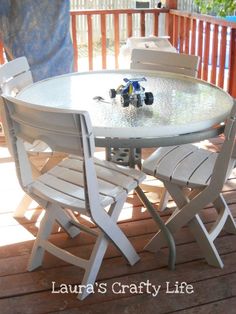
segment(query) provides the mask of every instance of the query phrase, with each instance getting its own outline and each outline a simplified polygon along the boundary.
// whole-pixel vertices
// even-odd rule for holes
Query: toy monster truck
[[[128,107],[130,103],[131,104],[136,107],[140,107],[144,104],[149,105],[153,104],[154,98],[152,93],[150,92],[145,92],[145,88],[141,86],[139,82],[143,81],[147,81],[145,77],[141,77],[143,78],[138,78],[130,79],[124,78],[125,85],[121,85],[116,89],[110,89],[109,94],[111,98],[115,98],[117,94],[120,94],[121,99],[121,103],[123,107]]]

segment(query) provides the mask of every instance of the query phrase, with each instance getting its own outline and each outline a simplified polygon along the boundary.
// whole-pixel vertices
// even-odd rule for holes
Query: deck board
[[[129,266],[116,248],[109,246],[97,278],[98,284],[104,283],[107,289],[105,294],[96,292],[83,301],[78,300],[75,293],[52,293],[52,282],[55,282],[55,291],[59,288],[61,284],[79,285],[83,275],[83,270],[65,263],[50,255],[46,254],[43,266],[32,272],[27,272],[26,268],[33,243],[37,230],[37,220],[42,212],[41,208],[33,208],[29,210],[26,218],[16,219],[12,217],[13,208],[4,207],[0,201],[0,241],[9,240],[8,244],[1,244],[0,249],[0,314],[32,313],[36,314],[51,313],[71,314],[76,313],[90,314],[97,313],[132,313],[179,313],[183,314],[208,313],[235,313],[236,299],[236,235],[230,235],[222,232],[215,242],[225,266],[222,270],[207,265],[193,237],[187,227],[182,228],[175,236],[177,248],[176,271],[171,271],[167,268],[168,250],[165,246],[157,255],[143,250],[144,245],[150,240],[158,228],[135,194],[130,194],[122,212],[122,216],[119,223],[121,228],[129,238],[141,257],[141,261],[132,267]],[[83,234],[81,238],[70,239],[63,231],[58,232],[56,225],[50,240],[73,253],[79,252],[80,256],[87,256],[90,252],[95,238]],[[133,293],[127,289],[124,294],[116,293],[112,290],[114,284],[130,285],[148,281],[156,287],[160,286],[160,292],[155,296],[150,295],[149,291],[144,293]],[[231,209],[233,216],[236,217],[236,171],[234,171],[230,179],[225,186],[223,193]],[[194,294],[167,293],[166,282],[170,282],[171,292],[176,282],[186,282],[192,285],[194,290]],[[154,206],[158,206],[158,197],[153,191],[161,184],[149,176],[143,187],[148,196],[154,199]],[[203,219],[207,227],[211,227],[215,213],[210,204],[202,211]],[[14,193],[19,188],[15,183],[16,177],[13,176],[5,186],[1,185],[1,191]],[[222,141],[218,139],[206,143],[211,149],[219,148]],[[168,209],[161,214],[164,221],[168,218],[174,204],[170,200]],[[21,241],[20,235],[24,231],[30,238]],[[147,149],[142,153],[145,158],[150,154],[151,150]],[[4,160],[6,166],[11,163]]]

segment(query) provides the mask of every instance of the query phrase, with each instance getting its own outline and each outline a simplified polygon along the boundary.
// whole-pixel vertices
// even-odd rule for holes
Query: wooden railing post
[[[230,51],[229,70],[229,79],[228,90],[232,97],[236,98],[236,74],[235,76],[236,70],[236,29],[232,29],[231,32]]]
[[[166,13],[165,29],[165,33],[170,36],[170,41],[173,45],[174,40],[173,35],[174,26],[173,15],[169,13],[167,15]],[[166,8],[169,9],[177,9],[177,0],[166,0]]]
[[[74,71],[78,71],[78,48],[77,39],[77,35],[76,31],[77,33],[76,20],[76,15],[71,15],[71,19],[72,35],[72,39],[74,54]]]
[[[101,40],[102,48],[101,46],[102,58],[102,69],[106,69],[107,64],[106,61],[107,57],[106,44],[107,37],[106,36],[106,16],[105,14],[101,14],[100,19],[101,17]]]

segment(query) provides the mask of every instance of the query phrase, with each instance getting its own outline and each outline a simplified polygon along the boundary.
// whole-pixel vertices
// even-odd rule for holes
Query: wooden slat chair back
[[[2,93],[13,96],[17,95],[22,89],[29,85],[33,83],[32,75],[30,69],[27,59],[23,56],[15,59],[5,64],[0,67],[0,95]],[[37,141],[31,145],[25,143],[27,150],[31,157],[32,161],[36,158],[41,158],[45,159],[44,167],[39,170],[32,162],[31,165],[33,168],[35,177],[39,175],[54,165],[66,156],[58,152],[53,152],[48,150],[48,146],[44,143],[40,141]],[[14,213],[14,217],[22,217],[32,201],[29,197],[25,196],[20,203],[16,209]],[[8,141],[7,134],[5,131],[6,142]],[[4,125],[4,112],[2,119]],[[0,96],[0,104],[2,101]]]
[[[94,138],[88,112],[52,109],[27,103],[8,96],[2,96],[4,100],[4,106],[6,118],[13,154],[15,160],[18,177],[22,187],[27,194],[45,208],[46,212],[41,223],[30,258],[28,269],[33,270],[42,264],[45,250],[67,262],[85,269],[84,277],[81,284],[83,288],[79,298],[83,300],[90,292],[85,288],[94,283],[107,247],[110,241],[116,246],[132,266],[140,258],[129,241],[117,224],[117,220],[126,200],[128,193],[144,180],[145,176],[142,172],[132,169],[123,169],[112,163],[94,159]],[[55,222],[59,223],[71,236],[75,236],[82,231],[86,232],[97,237],[94,247],[89,259],[80,258],[53,244],[48,240]],[[69,156],[47,172],[37,178],[33,178],[27,152],[24,145],[24,141],[32,142],[36,140],[42,140],[54,150],[63,152]],[[98,232],[79,223],[73,212],[75,212],[89,217],[98,228]],[[108,211],[104,209],[108,207]]]
[[[235,150],[236,118],[236,105],[234,105],[227,121],[224,133],[224,142],[219,153],[212,152],[205,149],[200,149],[191,144],[161,148],[152,154],[143,164],[143,171],[150,175],[154,175],[157,179],[161,180],[177,205],[177,208],[168,220],[166,224],[169,230],[173,233],[187,224],[194,235],[208,263],[214,266],[223,268],[223,263],[215,246],[214,241],[222,229],[231,233],[236,233],[236,227],[234,219],[221,193],[224,184],[228,178],[235,164]],[[200,211],[206,207],[211,202],[216,209],[218,215],[211,229],[208,232],[199,215]],[[146,247],[148,250],[155,251],[163,245],[163,237],[161,233],[157,233]]]
[[[151,49],[137,49],[132,49],[131,60],[131,66],[130,64],[131,69],[136,69],[153,70],[177,73],[195,77],[197,76],[199,61],[199,57],[197,56],[177,53],[164,51],[160,51]]]

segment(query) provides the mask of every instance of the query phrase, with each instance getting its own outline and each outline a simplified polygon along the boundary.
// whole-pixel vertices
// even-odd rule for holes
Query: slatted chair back
[[[196,56],[171,52],[154,50],[152,49],[133,49],[131,56],[131,66],[130,64],[131,69],[155,70],[169,72],[178,73],[194,77],[196,77],[198,72],[199,58],[200,57]]]
[[[0,67],[0,96],[2,93],[6,95],[16,96],[22,89],[29,85],[33,83],[33,80],[29,65],[26,57],[23,56],[15,59],[5,64]],[[51,167],[61,160],[64,156],[63,154],[56,152],[49,152],[46,144],[37,140],[32,146],[27,142],[25,143],[29,156],[30,154],[33,158],[39,156],[39,155],[46,160],[47,160],[43,167],[39,170],[33,163],[31,165],[34,172],[34,176],[37,176],[46,171]],[[26,195],[19,204],[14,214],[15,217],[23,217],[26,210],[30,204],[32,200]],[[8,144],[9,148],[11,148],[10,140],[8,137],[9,132],[6,131],[4,111],[3,110],[1,114],[1,118],[3,125],[4,133],[6,141]],[[0,97],[0,108],[2,104],[2,98]]]
[[[87,112],[79,111],[60,110],[47,108],[27,103],[10,96],[2,95],[4,101],[4,105],[8,134],[12,148],[13,154],[17,169],[18,177],[23,189],[32,182],[32,175],[30,175],[30,164],[27,157],[27,152],[24,143],[25,141],[32,143],[37,140],[43,141],[54,151],[62,152],[68,154],[73,154],[83,159],[83,166],[84,170],[83,177],[85,188],[85,197],[87,208],[96,208],[99,203],[98,198],[98,191],[97,182],[93,160],[93,156],[95,147],[91,124],[89,116]],[[90,206],[91,200],[95,206]]]
[[[210,181],[209,187],[211,187],[215,194],[219,194],[222,190],[225,182],[228,178],[235,164],[236,157],[235,152],[235,147],[236,125],[236,103],[235,103],[227,120],[224,132],[224,138],[225,136],[224,142],[221,148],[221,150],[216,160]]]
[[[0,67],[0,84],[1,92],[5,94],[14,95],[16,95],[20,90],[28,85],[33,83],[33,80],[29,65],[27,60],[26,57],[22,57],[15,59],[5,64]]]
[[[25,56],[18,58],[4,64],[0,67],[0,95],[3,93],[7,95],[15,96],[20,90],[29,85],[33,83],[33,80],[29,65],[27,60]],[[2,117],[3,125],[5,124],[4,122],[5,118],[4,116],[4,112],[2,112]],[[7,143],[9,140],[5,131],[4,130],[4,133]],[[0,105],[2,104],[2,100],[0,96]]]

